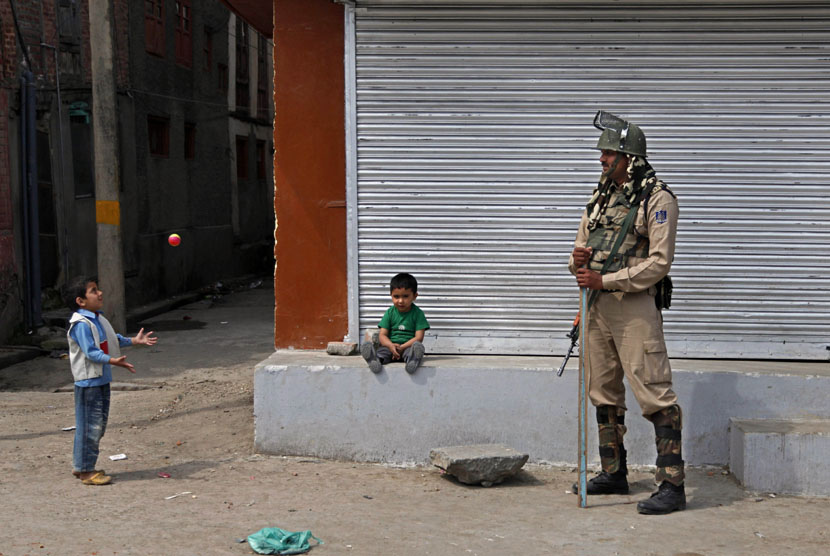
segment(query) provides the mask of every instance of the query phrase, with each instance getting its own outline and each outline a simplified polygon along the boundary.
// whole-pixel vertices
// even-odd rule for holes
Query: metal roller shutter
[[[676,256],[671,274],[675,283],[673,307],[664,313],[666,335],[672,357],[827,359],[830,327],[830,105],[830,5],[826,1],[758,2],[529,2],[357,1],[354,11],[355,43],[357,238],[360,329],[374,328],[389,303],[387,280],[398,271],[410,271],[420,280],[420,304],[431,322],[430,350],[451,353],[562,354],[579,295],[566,266],[581,212],[599,175],[597,132],[591,125],[596,109],[607,109],[640,125],[648,137],[650,162],[679,197],[681,215]]]

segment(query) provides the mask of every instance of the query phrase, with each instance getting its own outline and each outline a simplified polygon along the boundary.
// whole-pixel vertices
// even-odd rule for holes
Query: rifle
[[[577,314],[570,332],[565,336],[571,339],[571,343],[568,349],[565,357],[557,372],[557,376],[562,376],[566,365],[571,356],[573,351],[577,344],[579,336],[579,331],[580,315]]]

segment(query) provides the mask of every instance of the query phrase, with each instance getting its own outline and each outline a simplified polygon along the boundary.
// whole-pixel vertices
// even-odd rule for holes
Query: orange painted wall
[[[275,234],[275,348],[323,349],[329,341],[342,341],[348,329],[346,254],[344,87],[344,7],[329,0],[274,0],[274,97],[275,105],[274,158],[276,227]]]

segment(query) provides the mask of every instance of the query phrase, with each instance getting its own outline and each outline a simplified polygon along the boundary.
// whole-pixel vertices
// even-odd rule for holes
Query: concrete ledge
[[[750,490],[790,494],[830,496],[830,420],[756,420],[732,419],[730,438],[730,468],[741,483]]]
[[[382,372],[374,376],[359,357],[330,356],[321,351],[280,350],[256,366],[254,400],[256,449],[267,453],[306,455],[336,459],[406,463],[427,463],[430,449],[440,446],[501,443],[530,455],[530,460],[575,465],[577,453],[577,362],[572,362],[561,379],[554,374],[562,358],[428,355],[419,371],[409,376],[400,364],[387,365]],[[683,458],[691,465],[727,465],[729,461],[729,419],[830,419],[830,365],[823,363],[723,362],[674,360],[674,385],[684,412]],[[631,464],[653,465],[656,454],[652,424],[640,417],[637,403],[629,394],[626,444]],[[594,411],[589,414],[589,462],[598,463]]]

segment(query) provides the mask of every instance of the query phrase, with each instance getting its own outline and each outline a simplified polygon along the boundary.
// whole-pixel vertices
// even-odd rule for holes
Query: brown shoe
[[[83,472],[77,471],[72,471],[72,475],[77,478],[80,479]],[[102,469],[97,469],[99,470],[94,470],[94,473],[98,473],[105,474],[105,471]]]
[[[94,474],[87,478],[82,480],[82,483],[86,485],[92,485],[97,486],[106,485],[111,483],[112,479],[111,477],[106,475],[101,472],[94,472]]]

